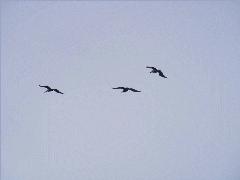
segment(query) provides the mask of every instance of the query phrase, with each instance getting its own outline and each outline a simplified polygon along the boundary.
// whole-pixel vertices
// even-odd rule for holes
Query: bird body
[[[135,89],[126,87],[117,87],[115,88],[111,88],[114,89],[122,89],[123,91],[121,92],[126,92],[130,90],[130,91],[137,92],[142,92]]]
[[[48,86],[43,86],[39,85],[39,87],[43,87],[47,89],[44,93],[54,91],[57,93],[63,94],[65,94],[61,92],[57,89],[53,89]]]
[[[160,76],[164,78],[167,78],[163,73],[162,71],[154,67],[147,66],[146,68],[152,69],[153,70],[149,73],[158,73],[159,75]]]

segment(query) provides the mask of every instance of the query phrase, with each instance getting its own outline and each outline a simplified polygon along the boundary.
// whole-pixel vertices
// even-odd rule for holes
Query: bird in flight
[[[151,67],[147,66],[146,68],[152,69],[153,70],[149,73],[158,73],[159,75],[160,76],[164,78],[167,78],[163,73],[162,71],[154,67]]]
[[[142,92],[135,89],[126,87],[117,87],[115,88],[111,88],[114,89],[122,89],[123,91],[121,92],[127,92],[129,90],[135,92]]]
[[[39,87],[43,87],[47,89],[44,93],[54,91],[57,93],[63,94],[65,94],[61,92],[57,89],[53,89],[48,86],[43,86],[39,85]]]

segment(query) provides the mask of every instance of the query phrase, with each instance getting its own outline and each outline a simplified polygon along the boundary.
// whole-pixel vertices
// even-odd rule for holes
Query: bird
[[[158,73],[159,75],[160,76],[164,78],[167,78],[163,73],[162,71],[154,67],[150,67],[148,66],[145,68],[149,68],[153,70],[149,73]]]
[[[121,92],[127,92],[129,90],[135,92],[142,92],[140,91],[132,88],[124,87],[117,87],[115,88],[111,88],[114,89],[122,89],[123,91]]]
[[[63,93],[57,89],[53,89],[48,86],[45,86],[39,85],[39,87],[43,87],[48,89],[43,93],[54,91],[57,93],[63,94],[65,93]]]

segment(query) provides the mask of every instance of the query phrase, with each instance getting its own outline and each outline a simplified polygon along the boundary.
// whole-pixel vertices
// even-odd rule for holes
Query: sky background
[[[240,3],[235,1],[103,1],[14,1],[1,3],[1,176],[2,180],[169,180],[240,180],[240,175],[240,70]],[[143,91],[140,93],[121,93],[111,87],[128,86]],[[159,67],[169,79],[164,79],[146,69],[146,65]],[[38,84],[50,86],[64,92],[64,95],[53,93],[43,93],[45,89],[38,87]]]

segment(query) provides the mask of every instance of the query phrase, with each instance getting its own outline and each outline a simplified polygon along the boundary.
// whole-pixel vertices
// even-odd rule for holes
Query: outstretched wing
[[[115,88],[111,88],[114,89],[125,89],[125,87],[117,87]]]
[[[43,86],[39,85],[39,87],[43,87],[49,89],[47,90],[51,90],[52,89],[48,86]]]
[[[137,89],[130,88],[128,89],[134,92],[140,92],[142,91],[135,90]]]
[[[160,69],[159,71],[158,69],[158,72],[159,76],[164,77],[162,78],[167,78]]]
[[[57,89],[52,89],[56,92],[61,94],[65,94],[61,92]]]
[[[146,66],[148,67],[145,68],[151,68],[149,69],[157,70],[157,68],[153,67]]]

